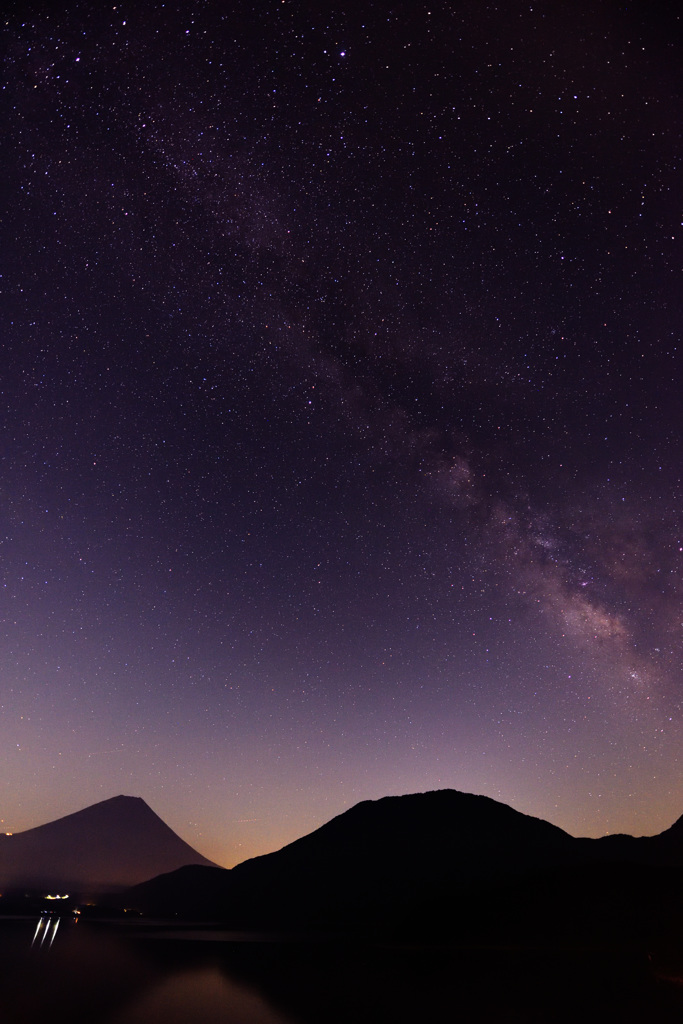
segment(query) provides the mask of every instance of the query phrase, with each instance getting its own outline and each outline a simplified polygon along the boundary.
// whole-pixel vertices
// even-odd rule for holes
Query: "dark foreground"
[[[577,1020],[680,1021],[683,1017],[683,964],[677,955],[629,950],[514,948],[463,948],[445,945],[393,946],[342,940],[243,935],[200,926],[62,920],[51,945],[33,941],[37,919],[0,919],[1,1004],[3,1024],[32,1024],[39,1021],[68,1019],[96,1024],[249,1024],[365,1024],[428,1024],[447,1021],[488,1022],[573,1022]]]

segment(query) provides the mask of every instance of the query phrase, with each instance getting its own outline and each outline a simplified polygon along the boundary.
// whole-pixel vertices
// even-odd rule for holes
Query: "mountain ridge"
[[[58,887],[73,890],[109,891],[126,888],[164,872],[168,872],[189,863],[212,867],[211,862],[182,839],[139,797],[117,795],[43,824],[11,835],[0,835],[0,884],[3,890]]]
[[[281,849],[246,860],[230,869],[215,866],[181,839],[140,798],[120,795],[8,838],[0,835],[0,889],[7,891],[8,863],[22,866],[14,885],[69,886],[69,891],[111,893],[105,904],[116,910],[133,909],[152,916],[221,921],[226,927],[252,930],[350,932],[391,938],[426,935],[450,942],[454,927],[463,942],[537,941],[539,934],[566,940],[622,942],[623,936],[672,935],[683,912],[683,818],[651,838],[615,835],[595,839],[572,836],[559,827],[488,797],[446,789],[362,801]]]
[[[125,905],[156,915],[221,919],[229,927],[379,932],[384,935],[447,934],[455,921],[468,941],[510,941],[515,934],[556,934],[561,925],[581,936],[589,921],[596,932],[612,929],[610,942],[641,928],[661,930],[677,898],[670,893],[683,888],[683,848],[676,829],[654,837],[597,839],[575,838],[558,827],[489,798],[448,789],[361,802],[295,842],[217,873],[191,867],[151,880],[123,894]],[[632,913],[624,910],[632,896]]]

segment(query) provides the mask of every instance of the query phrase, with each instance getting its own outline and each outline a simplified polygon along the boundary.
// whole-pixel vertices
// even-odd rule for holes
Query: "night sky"
[[[450,787],[491,796],[578,834],[658,833],[683,813],[683,589],[681,269],[681,55],[678,4],[571,0],[448,3],[144,2],[11,5],[4,32],[0,343],[0,816],[5,830],[20,831],[119,793],[141,796],[189,843],[226,866],[294,840],[364,798]]]

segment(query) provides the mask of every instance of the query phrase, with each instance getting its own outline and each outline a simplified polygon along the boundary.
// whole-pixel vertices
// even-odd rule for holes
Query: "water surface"
[[[473,949],[444,945],[383,945],[339,940],[247,935],[204,926],[174,926],[151,922],[132,923],[80,921],[65,917],[58,923],[0,917],[1,1024],[35,1024],[64,1019],[95,1024],[344,1024],[424,1024],[506,1022],[573,1022],[578,1018],[648,1022],[683,1020],[683,985],[676,985],[675,972],[664,982],[650,960],[641,952],[594,950],[556,950],[503,948]]]

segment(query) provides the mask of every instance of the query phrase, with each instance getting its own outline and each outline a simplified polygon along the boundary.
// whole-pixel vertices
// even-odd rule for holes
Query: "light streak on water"
[[[43,919],[41,917],[37,923],[36,927],[31,944],[32,948],[44,923]]]

